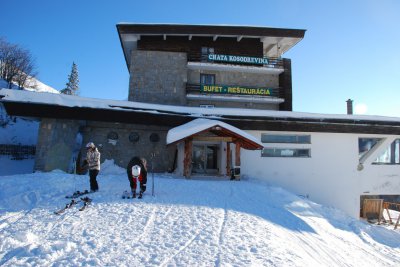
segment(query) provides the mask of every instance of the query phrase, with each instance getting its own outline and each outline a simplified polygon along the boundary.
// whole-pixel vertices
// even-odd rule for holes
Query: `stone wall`
[[[101,154],[101,164],[106,160],[113,160],[116,165],[125,168],[132,157],[137,156],[146,158],[150,166],[153,162],[154,172],[166,172],[173,168],[175,152],[175,146],[169,147],[166,146],[166,136],[169,128],[164,127],[116,123],[111,123],[91,121],[84,122],[80,121],[47,119],[43,119],[40,126],[34,169],[42,171],[51,171],[55,169],[59,169],[68,172],[72,171],[71,167],[74,159],[78,157],[79,151],[81,155],[79,164],[82,165],[82,162],[86,155],[86,150],[85,145],[89,142],[94,142]],[[81,136],[81,139],[77,147],[77,136]]]
[[[169,128],[164,127],[116,123],[97,122],[89,121],[82,131],[83,137],[83,144],[81,152],[85,156],[85,150],[84,145],[90,142],[94,142],[101,154],[101,162],[104,162],[106,159],[113,160],[116,165],[125,168],[132,157],[135,156],[144,157],[149,163],[154,162],[154,172],[165,172],[171,169],[174,161],[175,147],[166,147],[166,136]],[[149,139],[152,135],[152,140]]]
[[[129,92],[128,100],[141,102],[165,104],[182,105],[186,105],[186,93],[185,87],[187,76],[187,58],[186,53],[151,51],[144,51],[136,50],[132,52],[131,59],[130,73]]]
[[[79,121],[73,120],[68,120],[50,119],[42,118],[39,129],[38,140],[36,151],[34,170],[47,171],[51,171],[55,169],[59,169],[68,172],[72,172],[72,165],[74,154],[74,150],[76,150],[76,138],[80,128],[81,124]]]

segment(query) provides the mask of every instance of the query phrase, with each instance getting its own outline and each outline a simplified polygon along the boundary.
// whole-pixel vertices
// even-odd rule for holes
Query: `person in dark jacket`
[[[128,180],[129,180],[133,198],[137,197],[136,196],[137,181],[138,179],[140,183],[140,187],[139,198],[142,198],[143,193],[146,191],[147,175],[147,166],[146,161],[144,158],[140,158],[136,156],[132,158],[128,164],[127,168],[127,172]]]

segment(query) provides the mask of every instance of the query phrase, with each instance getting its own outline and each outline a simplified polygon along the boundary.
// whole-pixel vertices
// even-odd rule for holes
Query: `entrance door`
[[[218,155],[219,145],[193,145],[192,166],[192,174],[218,174]]]

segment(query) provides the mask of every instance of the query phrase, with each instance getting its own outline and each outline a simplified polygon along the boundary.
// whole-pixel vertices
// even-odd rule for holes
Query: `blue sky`
[[[67,1],[41,0],[34,1],[14,0],[1,3],[0,34],[10,42],[18,44],[30,50],[36,60],[41,81],[59,90],[64,88],[73,61],[77,64],[79,73],[81,96],[122,100],[127,100],[129,77],[116,28],[117,22],[154,23],[211,24],[251,25],[283,28],[306,29],[305,38],[283,56],[292,59],[293,111],[338,114],[346,113],[346,100],[350,98],[354,100],[355,109],[358,113],[365,112],[370,115],[400,116],[400,1],[396,0],[301,0],[217,1],[157,1],[153,0],[139,1],[71,0]]]

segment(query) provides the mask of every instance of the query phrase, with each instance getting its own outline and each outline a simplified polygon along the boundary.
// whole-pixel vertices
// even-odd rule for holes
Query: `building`
[[[41,117],[35,165],[36,170],[49,171],[55,169],[70,170],[72,163],[82,153],[84,144],[91,141],[97,144],[102,154],[102,160],[111,159],[119,166],[125,167],[132,156],[139,155],[147,158],[155,172],[170,172],[187,177],[206,175],[228,177],[239,172],[242,178],[250,177],[263,180],[282,187],[321,203],[337,207],[358,218],[363,198],[378,196],[395,197],[400,196],[400,119],[376,116],[336,115],[301,113],[292,111],[291,60],[281,57],[304,37],[305,30],[267,28],[263,27],[147,24],[118,24],[117,28],[130,75],[129,92],[129,101],[102,100],[63,95],[38,96],[33,93],[2,89],[0,93],[1,101],[10,115]]]
[[[227,107],[268,109],[273,110],[292,110],[291,60],[281,56],[299,42],[304,36],[305,30],[236,26],[186,25],[118,24],[117,28],[130,77],[128,100],[133,101],[184,106]]]

